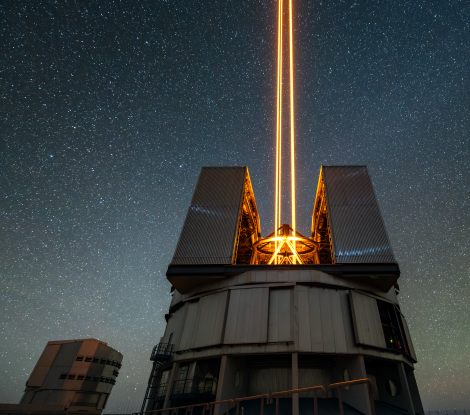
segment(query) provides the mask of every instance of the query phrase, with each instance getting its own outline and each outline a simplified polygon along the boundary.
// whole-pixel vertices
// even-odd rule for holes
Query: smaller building
[[[25,391],[20,403],[24,409],[35,407],[35,412],[40,411],[42,406],[54,405],[58,413],[65,411],[93,414],[100,414],[105,407],[117,378],[123,357],[121,353],[110,347],[104,342],[94,339],[77,339],[75,340],[49,341],[46,346],[27,382]]]

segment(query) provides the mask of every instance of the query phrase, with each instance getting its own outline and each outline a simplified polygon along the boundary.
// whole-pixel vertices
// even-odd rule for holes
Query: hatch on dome
[[[247,167],[203,167],[201,171],[171,264],[173,265],[208,264],[250,264],[253,257],[253,245],[261,235],[258,212]]]
[[[317,263],[323,264],[334,263],[397,263],[394,256],[368,171],[366,166],[322,166],[320,173],[312,218],[312,228],[311,233],[313,240],[319,244]]]

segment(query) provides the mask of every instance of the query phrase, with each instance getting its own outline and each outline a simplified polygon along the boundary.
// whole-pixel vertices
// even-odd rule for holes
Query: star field
[[[124,354],[123,366],[109,401],[107,413],[140,409],[151,367],[149,352],[163,334],[171,287],[165,277],[201,167],[213,165],[248,165],[265,237],[272,229],[274,210],[276,4],[274,0],[141,1],[46,1],[22,2],[7,0],[0,5],[0,231],[0,299],[1,319],[0,366],[0,403],[19,403],[26,381],[48,340],[96,337]],[[470,229],[470,4],[464,0],[320,1],[296,0],[294,5],[297,177],[297,219],[299,232],[308,235],[320,164],[367,164],[401,272],[399,300],[408,321],[419,361],[415,373],[425,409],[470,409],[470,256],[468,252]]]

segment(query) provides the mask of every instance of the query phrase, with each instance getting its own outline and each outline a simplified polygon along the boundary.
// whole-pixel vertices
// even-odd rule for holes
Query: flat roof
[[[84,339],[77,339],[63,340],[49,341],[48,344],[63,344],[75,342],[91,341],[95,341],[100,343],[104,345],[108,345],[108,343],[101,341],[97,339],[91,338],[88,338]]]

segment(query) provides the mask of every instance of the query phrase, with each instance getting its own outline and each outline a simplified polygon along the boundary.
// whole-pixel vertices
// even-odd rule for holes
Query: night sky
[[[248,165],[261,220],[263,237],[273,231],[275,114],[276,0],[32,1],[5,0],[0,7],[0,155],[0,284],[1,290],[0,403],[19,403],[26,381],[48,340],[96,337],[124,354],[123,365],[106,412],[140,409],[151,367],[150,350],[163,334],[170,296],[166,273],[202,166]],[[308,236],[320,165],[367,164],[401,272],[399,300],[409,323],[419,361],[416,374],[425,409],[470,409],[470,256],[468,252],[470,229],[470,1],[439,0],[296,0],[294,8],[298,230]]]

